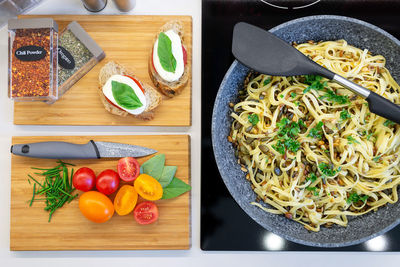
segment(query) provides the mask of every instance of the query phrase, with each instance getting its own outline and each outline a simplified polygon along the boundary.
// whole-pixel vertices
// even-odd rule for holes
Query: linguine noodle
[[[370,112],[366,101],[343,87],[322,77],[310,75],[306,76],[280,77],[251,73],[245,81],[245,88],[239,92],[239,102],[233,106],[231,132],[228,139],[236,148],[236,154],[248,180],[258,197],[252,204],[270,213],[281,214],[302,224],[310,231],[319,231],[321,225],[328,227],[334,224],[347,226],[348,220],[347,216],[359,216],[375,210],[387,203],[395,203],[398,199],[397,187],[400,182],[399,152],[400,136],[399,126],[392,122]],[[319,64],[340,75],[398,104],[400,88],[385,67],[385,59],[382,55],[373,56],[367,51],[348,45],[345,40],[314,43],[294,44],[296,48]]]

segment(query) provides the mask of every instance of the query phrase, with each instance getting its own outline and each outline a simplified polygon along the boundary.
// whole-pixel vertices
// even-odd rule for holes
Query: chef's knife
[[[95,141],[91,140],[85,144],[76,144],[65,142],[43,142],[23,144],[16,144],[11,146],[11,154],[36,158],[59,159],[90,159],[122,157],[141,157],[153,154],[158,151],[140,146],[118,143]]]

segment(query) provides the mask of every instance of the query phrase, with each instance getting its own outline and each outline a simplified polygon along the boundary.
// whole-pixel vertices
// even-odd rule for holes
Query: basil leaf
[[[176,68],[176,60],[173,55],[172,52],[172,43],[168,36],[164,33],[162,31],[159,35],[158,42],[158,46],[157,51],[160,62],[163,69],[169,72],[174,72]]]
[[[115,81],[111,81],[112,88],[112,92],[113,96],[117,103],[117,104],[126,109],[131,110],[136,109],[143,106],[138,97],[132,88],[126,84]]]
[[[177,166],[165,166],[162,172],[162,174],[159,180],[158,181],[161,185],[164,188],[170,184],[176,172],[177,168]]]
[[[149,175],[157,180],[161,178],[165,163],[165,154],[159,154],[154,156],[142,164],[140,171],[142,173]]]
[[[191,190],[191,186],[187,184],[178,178],[174,177],[169,185],[164,188],[163,189],[163,194],[162,199],[169,199],[174,198],[190,190]]]

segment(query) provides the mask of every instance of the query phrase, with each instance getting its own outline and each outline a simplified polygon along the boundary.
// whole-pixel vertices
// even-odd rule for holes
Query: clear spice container
[[[100,61],[105,57],[105,53],[81,26],[75,21],[73,21],[60,33],[58,45],[58,72],[59,98]]]
[[[37,18],[35,19],[12,19],[8,21],[9,44],[9,73],[8,92],[11,99],[18,101],[39,101],[54,102],[58,97],[57,66],[58,24],[53,20],[48,18]]]

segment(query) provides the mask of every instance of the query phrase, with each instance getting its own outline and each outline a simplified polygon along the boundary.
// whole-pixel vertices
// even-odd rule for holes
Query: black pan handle
[[[366,99],[369,104],[369,107],[370,111],[378,115],[397,123],[400,124],[400,106],[377,94],[371,91],[369,95]]]

